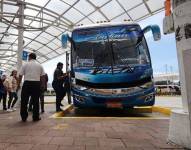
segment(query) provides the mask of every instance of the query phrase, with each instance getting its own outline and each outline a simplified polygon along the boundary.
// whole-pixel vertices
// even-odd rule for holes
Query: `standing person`
[[[63,63],[59,62],[57,65],[57,68],[55,69],[53,79],[52,86],[55,91],[56,95],[56,111],[59,112],[57,111],[61,111],[63,110],[59,107],[62,105],[61,102],[66,93],[65,92],[63,85],[65,76],[67,75],[65,74],[64,74],[62,70],[63,68]]]
[[[40,83],[41,87],[40,85],[40,97],[41,109],[41,113],[44,113],[44,92],[47,91],[48,76],[49,75],[45,74],[43,79],[43,81],[41,77]],[[31,112],[33,108],[32,100],[30,99],[29,103],[29,107],[28,111]]]
[[[46,90],[47,92],[48,75],[45,73],[43,80],[41,78],[41,84],[40,91],[40,95],[41,109],[41,113],[44,113],[44,94]]]
[[[40,64],[36,62],[36,55],[35,53],[31,53],[30,55],[29,53],[29,61],[21,67],[19,74],[18,88],[20,88],[20,84],[23,76],[24,76],[24,81],[21,93],[21,103],[20,114],[23,122],[25,122],[27,120],[28,114],[27,107],[30,95],[33,106],[33,121],[38,121],[42,119],[39,116],[39,106],[40,88],[40,79],[43,78],[44,73],[44,69],[43,68]]]
[[[18,84],[17,71],[15,70],[13,70],[11,74],[9,79],[8,80],[8,89],[9,97],[8,106],[8,110],[6,111],[10,111],[14,110],[12,111],[16,110],[14,107],[14,106],[18,99],[17,92]]]
[[[6,105],[7,93],[7,89],[5,85],[6,75],[2,75],[2,77],[0,79],[0,103],[2,98],[3,100],[3,110],[7,110]]]

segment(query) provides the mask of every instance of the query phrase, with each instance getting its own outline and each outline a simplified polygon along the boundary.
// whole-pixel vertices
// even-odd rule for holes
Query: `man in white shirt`
[[[21,93],[21,103],[20,114],[23,122],[25,122],[27,119],[28,115],[28,111],[27,106],[29,101],[29,97],[31,97],[32,102],[33,106],[33,121],[38,121],[42,119],[39,116],[39,105],[40,87],[40,79],[43,80],[43,76],[45,75],[43,67],[38,63],[36,61],[36,55],[35,53],[31,53],[29,56],[29,62],[28,62],[21,67],[19,74],[19,78],[18,85],[20,89],[20,84],[22,80],[23,75],[24,77],[24,82]]]

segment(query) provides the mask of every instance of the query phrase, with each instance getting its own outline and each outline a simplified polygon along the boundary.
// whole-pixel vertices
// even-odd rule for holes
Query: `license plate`
[[[107,105],[108,108],[122,108],[122,104],[118,102],[108,102]]]

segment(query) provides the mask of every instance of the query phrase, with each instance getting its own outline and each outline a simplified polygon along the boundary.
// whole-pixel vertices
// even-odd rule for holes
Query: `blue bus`
[[[141,29],[140,25],[135,23],[104,23],[94,25],[82,26],[75,28],[72,32],[71,37],[67,34],[62,34],[62,43],[63,47],[67,47],[67,42],[71,42],[71,88],[74,106],[82,108],[92,107],[113,108],[132,108],[135,106],[150,106],[154,105],[155,99],[155,91],[153,79],[153,73],[149,51],[144,34],[151,30],[155,41],[160,40],[161,36],[160,29],[157,25],[150,25],[143,29]]]

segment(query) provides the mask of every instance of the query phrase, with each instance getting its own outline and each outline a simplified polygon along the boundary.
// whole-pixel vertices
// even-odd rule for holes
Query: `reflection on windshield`
[[[144,38],[141,30],[139,26],[135,25],[129,26],[130,25],[126,26],[103,27],[88,29],[83,29],[74,31],[72,36],[75,44],[75,48],[73,48],[73,67],[97,67],[99,71],[101,67],[112,67],[110,66],[117,67],[123,67],[128,65],[145,64],[150,63],[146,42]]]

